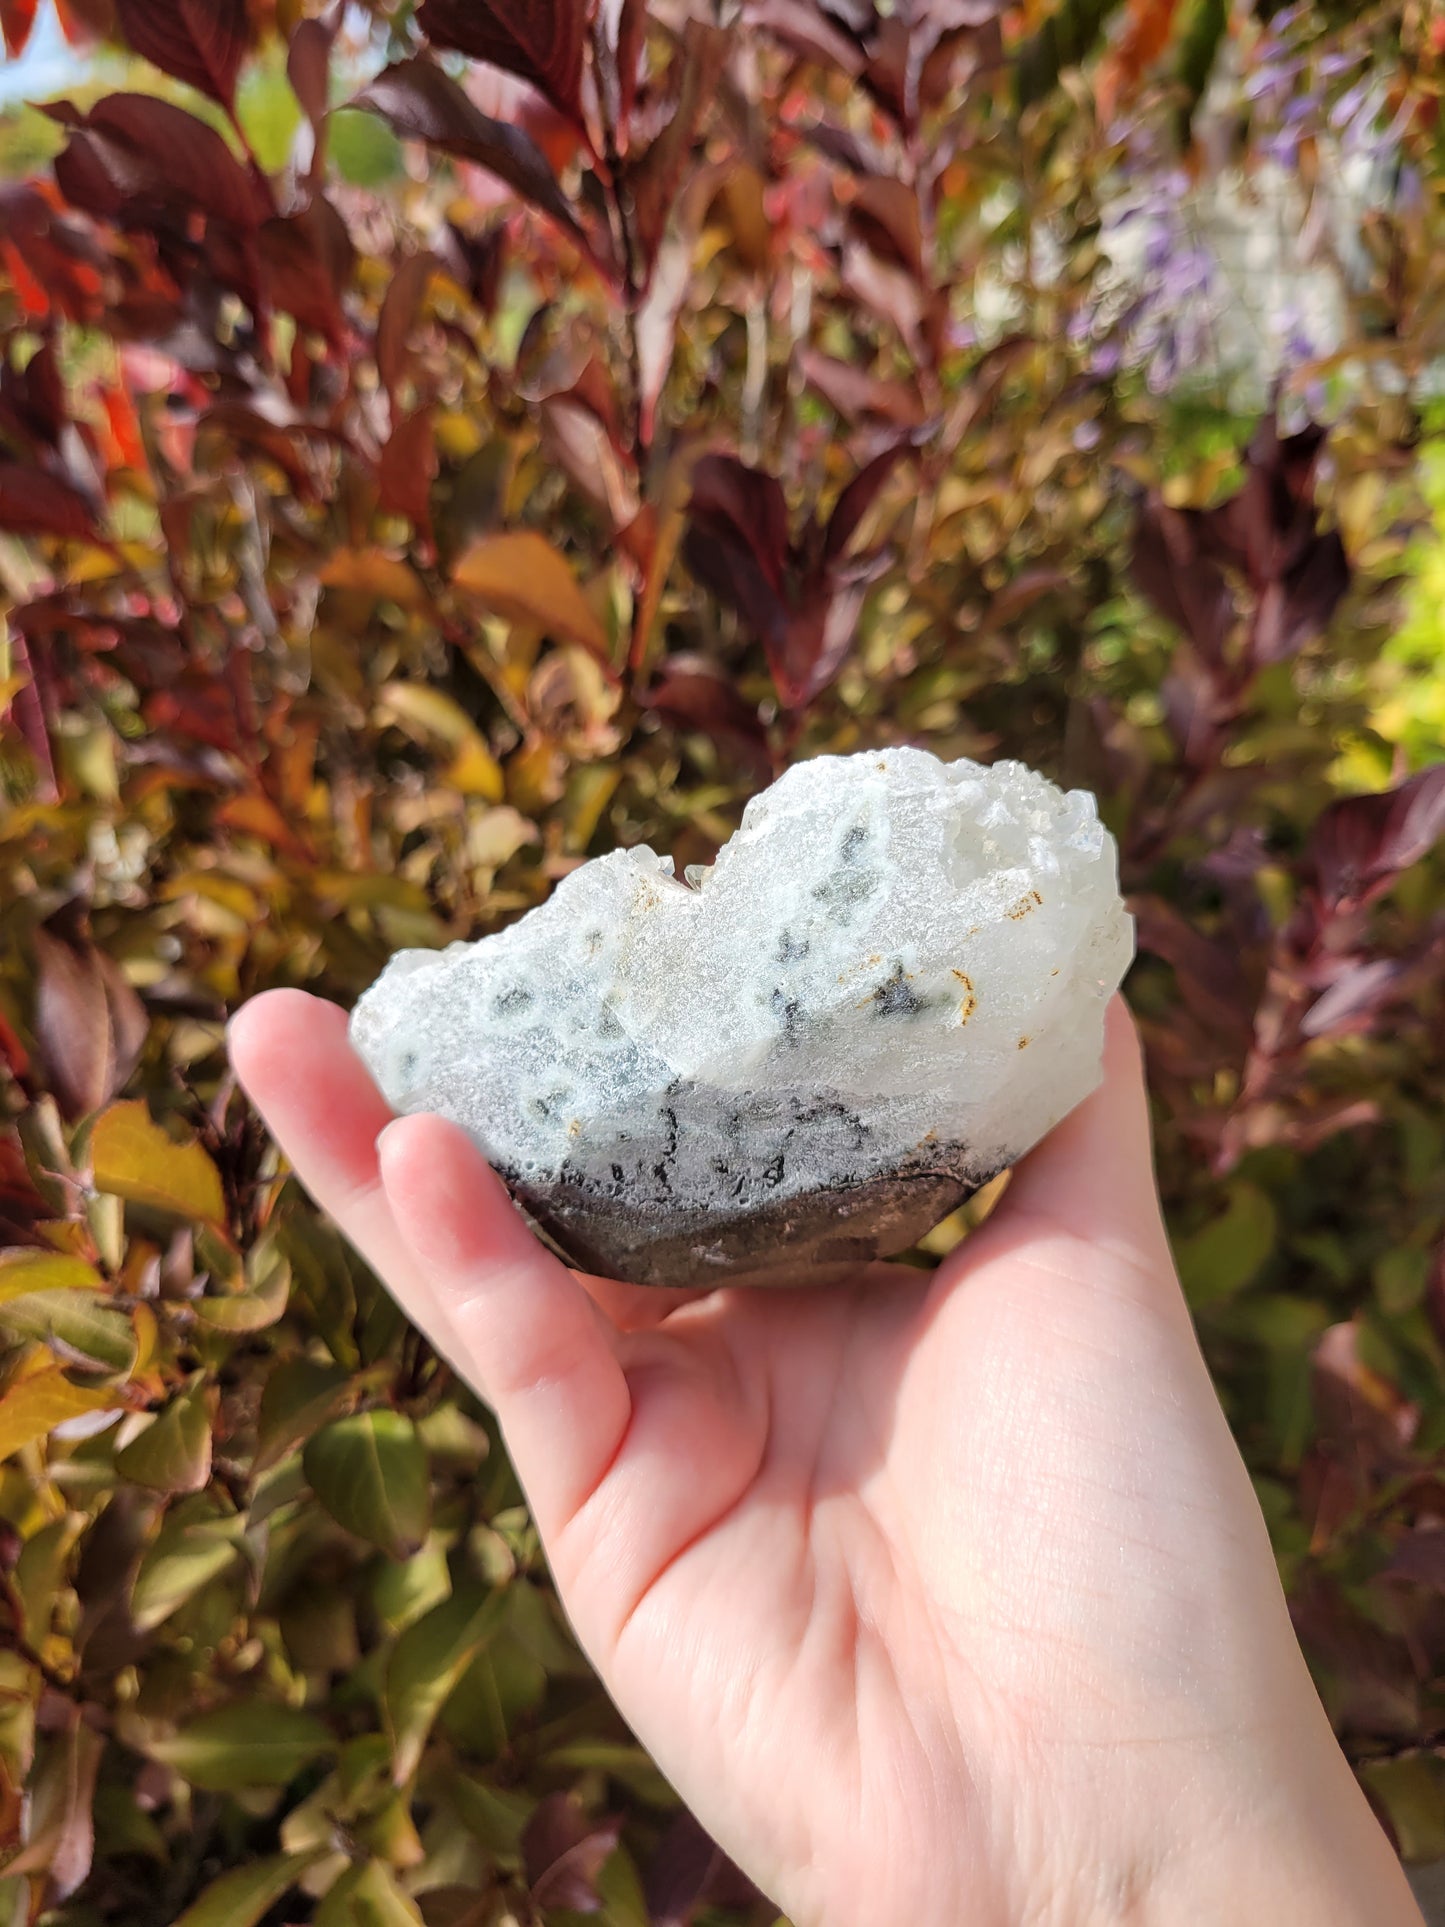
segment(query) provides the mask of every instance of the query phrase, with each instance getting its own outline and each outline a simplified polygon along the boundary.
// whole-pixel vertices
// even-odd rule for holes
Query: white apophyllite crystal
[[[905,1248],[988,1178],[1023,1154],[1092,1089],[1099,1077],[1104,1007],[1132,958],[1133,928],[1118,895],[1116,851],[1087,792],[1063,792],[1020,764],[944,763],[919,749],[902,748],[800,763],[754,800],[714,865],[681,881],[651,848],[620,849],[567,875],[548,902],[482,942],[399,954],[355,1008],[351,1040],[397,1112],[435,1111],[465,1126],[538,1226],[577,1265],[646,1283],[783,1282],[837,1276],[864,1259]]]

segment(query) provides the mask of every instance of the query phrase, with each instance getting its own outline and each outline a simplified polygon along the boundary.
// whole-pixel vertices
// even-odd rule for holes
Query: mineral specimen
[[[753,800],[714,864],[674,878],[672,860],[644,847],[618,850],[569,873],[546,903],[482,942],[398,954],[354,1010],[350,1037],[395,1111],[440,1113],[466,1128],[544,1237],[576,1267],[642,1284],[782,1284],[839,1279],[864,1261],[903,1250],[1044,1135],[1096,1085],[1105,1006],[1133,954],[1132,922],[1118,897],[1115,848],[1087,792],[1064,793],[1020,764],[945,763],[915,748],[805,761]]]

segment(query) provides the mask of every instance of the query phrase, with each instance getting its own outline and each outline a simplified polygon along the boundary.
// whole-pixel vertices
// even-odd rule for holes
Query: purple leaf
[[[1310,849],[1322,897],[1334,904],[1364,904],[1390,887],[1395,877],[1422,859],[1445,832],[1445,765],[1436,765],[1391,791],[1345,799],[1324,810],[1316,825]]]

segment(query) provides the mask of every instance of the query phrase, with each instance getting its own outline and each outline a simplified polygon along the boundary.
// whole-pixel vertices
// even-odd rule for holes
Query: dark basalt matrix
[[[397,955],[354,1010],[350,1037],[395,1111],[444,1114],[467,1129],[541,1235],[577,1268],[649,1285],[825,1283],[908,1246],[1036,1142],[1093,1088],[1099,1077],[1104,1009],[1133,955],[1133,927],[1118,894],[1116,849],[1086,792],[1064,792],[1020,764],[943,763],[923,750],[901,748],[800,763],[753,800],[714,865],[674,878],[672,860],[644,847],[613,852],[567,875],[547,903],[483,941]]]

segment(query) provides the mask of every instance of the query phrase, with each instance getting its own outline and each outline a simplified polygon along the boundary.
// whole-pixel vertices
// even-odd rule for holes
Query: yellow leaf
[[[470,717],[452,697],[426,683],[399,681],[386,684],[380,692],[379,719],[395,723],[417,739],[435,738],[455,753],[444,780],[454,789],[498,803],[505,791],[502,770]]]
[[[503,617],[537,626],[558,641],[574,642],[605,661],[609,647],[603,625],[584,597],[567,560],[544,536],[532,530],[483,537],[464,553],[454,572],[456,586],[475,595]]]
[[[0,1402],[0,1459],[7,1458],[35,1440],[47,1437],[54,1428],[67,1420],[113,1405],[115,1394],[104,1388],[82,1388],[70,1383],[57,1368],[33,1375],[12,1386]]]
[[[148,1205],[224,1229],[226,1212],[219,1172],[198,1142],[177,1143],[153,1121],[143,1101],[118,1102],[101,1115],[93,1127],[90,1148],[94,1182],[98,1190],[132,1202]]]
[[[93,1267],[79,1258],[54,1252],[20,1248],[0,1252],[0,1303],[35,1292],[68,1289],[105,1291],[105,1281]]]

